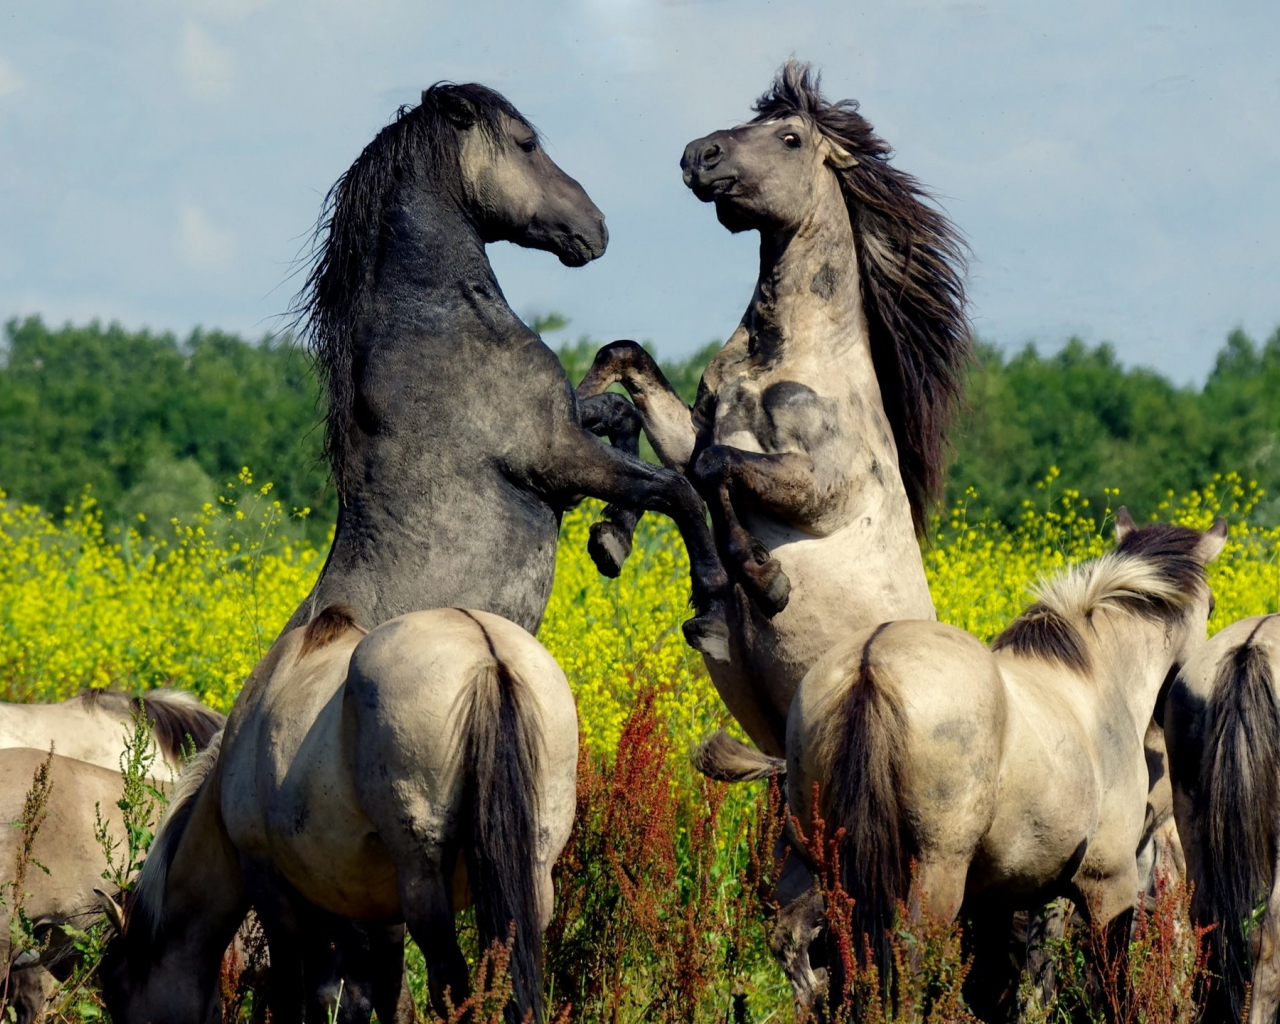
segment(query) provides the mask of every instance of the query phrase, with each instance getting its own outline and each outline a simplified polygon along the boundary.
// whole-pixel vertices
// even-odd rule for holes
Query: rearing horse
[[[818,658],[852,631],[892,618],[935,618],[917,542],[929,500],[941,490],[946,429],[959,396],[970,344],[965,318],[962,242],[947,218],[925,202],[920,184],[888,162],[890,151],[851,101],[827,103],[806,64],[785,64],[750,122],[691,142],[681,162],[685,182],[730,231],[759,231],[761,272],[749,307],[738,328],[705,371],[694,408],[685,407],[643,348],[621,341],[602,349],[577,393],[594,397],[618,381],[628,390],[659,458],[692,478],[710,505],[717,543],[737,585],[728,609],[728,646],[699,644],[718,691],[737,720],[765,754],[782,755],[788,706],[800,680]],[[596,525],[595,557],[628,550],[628,540],[614,520]]]

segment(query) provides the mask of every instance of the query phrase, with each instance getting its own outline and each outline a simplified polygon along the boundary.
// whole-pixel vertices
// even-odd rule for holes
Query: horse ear
[[[838,170],[846,170],[858,165],[858,160],[846,149],[828,138],[827,140],[828,150],[825,161]]]
[[[1136,528],[1136,524],[1132,516],[1126,506],[1121,506],[1116,513],[1115,522],[1115,535],[1117,544],[1121,542]]]
[[[450,122],[460,129],[468,129],[475,125],[478,119],[478,113],[477,109],[470,99],[455,92],[445,90],[441,95],[439,109]]]
[[[1203,564],[1207,564],[1217,558],[1225,545],[1228,533],[1228,527],[1225,518],[1218,517],[1211,529],[1203,534],[1196,546],[1196,556]]]
[[[124,931],[124,910],[117,901],[102,889],[94,886],[93,891],[98,896],[100,904],[109,922],[122,935]]]

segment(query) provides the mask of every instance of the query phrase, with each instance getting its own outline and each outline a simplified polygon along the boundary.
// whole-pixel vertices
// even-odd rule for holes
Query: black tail
[[[1207,712],[1213,722],[1204,751],[1193,812],[1205,834],[1202,877],[1196,896],[1201,919],[1219,923],[1211,934],[1231,1019],[1239,1021],[1252,971],[1250,921],[1259,902],[1269,897],[1276,863],[1280,801],[1280,709],[1276,702],[1273,674],[1266,652],[1253,642],[1255,633],[1222,660]]]
[[[864,645],[858,676],[847,691],[833,721],[834,740],[828,748],[828,830],[846,829],[839,851],[842,886],[854,902],[852,946],[856,956],[861,954],[865,937],[886,992],[893,991],[891,935],[898,901],[907,899],[910,880],[910,862],[916,848],[902,800],[903,753],[906,740],[905,718],[897,692],[887,680],[878,677],[871,665],[871,647],[888,624],[882,624]],[[842,979],[831,995],[836,1003],[844,995]]]
[[[466,734],[465,756],[474,833],[465,853],[482,947],[487,949],[494,940],[505,943],[514,924],[514,943],[509,966],[513,995],[505,1013],[508,1024],[519,1024],[531,1010],[535,1024],[542,1019],[542,940],[539,920],[535,861],[537,845],[537,790],[541,742],[525,683],[496,658],[478,670],[472,685],[472,700]]]

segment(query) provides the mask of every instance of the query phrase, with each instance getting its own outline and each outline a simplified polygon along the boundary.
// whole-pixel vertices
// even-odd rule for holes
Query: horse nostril
[[[709,143],[702,151],[700,155],[700,160],[704,168],[708,169],[712,168],[718,164],[722,156],[722,149],[718,143]]]

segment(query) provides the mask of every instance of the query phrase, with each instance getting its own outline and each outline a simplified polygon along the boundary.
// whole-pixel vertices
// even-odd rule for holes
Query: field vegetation
[[[599,507],[585,506],[565,518],[555,588],[540,637],[565,669],[578,700],[583,742],[577,827],[559,869],[559,908],[547,941],[549,1003],[579,1021],[763,1021],[791,1019],[789,990],[769,951],[759,895],[775,869],[766,856],[777,819],[764,783],[729,788],[697,778],[686,761],[690,747],[715,728],[732,725],[696,656],[680,639],[679,625],[689,612],[686,565],[678,537],[664,520],[644,518],[631,561],[616,582],[599,577],[586,554],[586,529]],[[229,709],[245,676],[310,586],[325,551],[277,496],[246,469],[223,483],[222,494],[190,516],[111,527],[91,490],[82,490],[71,509],[56,518],[34,505],[0,497],[0,686],[5,700],[54,700],[93,685],[137,690],[164,684],[191,689],[216,708]],[[1066,486],[1055,468],[1030,489],[1011,526],[971,491],[936,520],[924,557],[940,617],[989,639],[1025,604],[1027,587],[1040,575],[1106,550],[1117,492],[1107,489],[1099,503]],[[1211,628],[1280,607],[1279,530],[1262,521],[1265,496],[1255,482],[1230,474],[1141,511],[1205,529],[1220,512],[1233,524],[1227,551],[1210,569],[1218,604]],[[1134,943],[1138,984],[1121,987],[1169,1005],[1125,1016],[1150,1021],[1196,1020],[1191,993],[1201,966],[1194,933],[1177,924],[1186,900],[1171,888]],[[905,1013],[954,1020],[965,962],[957,931],[928,922],[927,915],[898,936],[914,972]],[[1053,1021],[1100,1019],[1108,993],[1084,976],[1078,942],[1058,950],[1065,986],[1060,1002],[1036,1011]],[[501,954],[480,966],[482,950],[472,950],[490,1009],[501,1001]],[[90,984],[61,1000],[65,1020],[90,1019],[100,1012]],[[424,978],[415,955],[414,991],[426,1015]],[[849,983],[876,992],[876,984],[852,972]]]

